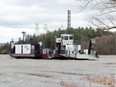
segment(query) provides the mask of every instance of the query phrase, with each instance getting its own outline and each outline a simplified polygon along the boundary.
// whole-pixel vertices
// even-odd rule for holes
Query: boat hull
[[[25,58],[38,59],[49,59],[49,58],[47,54],[10,54],[11,57],[19,59]]]
[[[75,54],[77,55],[73,54],[68,55],[66,54],[60,54],[60,56],[66,59],[71,59],[84,60],[95,60],[99,58],[94,55],[84,54]]]

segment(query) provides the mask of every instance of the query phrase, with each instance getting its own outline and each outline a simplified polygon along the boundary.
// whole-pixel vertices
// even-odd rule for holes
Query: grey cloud
[[[67,11],[68,9],[72,11],[72,15],[73,13],[73,11],[78,11],[77,3],[71,2],[73,0],[4,0],[4,4],[5,2],[9,7],[10,11],[6,10],[4,13],[3,9],[4,10],[3,8],[1,12],[0,11],[0,15],[2,13],[4,15],[4,14],[8,14],[8,15],[2,16],[0,18],[1,22],[0,23],[1,26],[16,27],[23,27],[29,25],[31,25],[35,23],[46,24],[44,23],[51,25],[53,25],[52,22],[53,24],[54,22],[54,26],[58,27],[56,26],[61,26],[61,24],[66,24],[67,20]],[[19,18],[14,20],[14,16],[17,17]],[[8,17],[8,19],[5,18]],[[73,22],[75,22],[74,20]],[[12,7],[13,6],[15,7]],[[11,7],[13,8],[10,8]],[[11,13],[8,13],[9,12]]]
[[[5,0],[3,1],[9,5],[15,5],[26,6],[30,6],[40,4],[54,3],[57,1],[53,0]]]

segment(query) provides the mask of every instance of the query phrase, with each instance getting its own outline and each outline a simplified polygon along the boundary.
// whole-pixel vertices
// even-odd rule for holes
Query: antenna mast
[[[71,11],[70,10],[66,11],[68,12],[67,19],[67,29],[70,29],[71,27]]]

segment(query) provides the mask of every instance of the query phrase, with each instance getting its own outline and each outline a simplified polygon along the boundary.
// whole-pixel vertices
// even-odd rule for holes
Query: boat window
[[[63,39],[63,36],[60,37]]]
[[[64,36],[63,39],[64,40],[68,40],[68,36]]]
[[[73,40],[73,36],[70,36],[69,39],[72,40]]]

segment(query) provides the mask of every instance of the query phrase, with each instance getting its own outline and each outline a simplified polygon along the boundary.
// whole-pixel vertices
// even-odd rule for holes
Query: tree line
[[[23,39],[19,38],[19,39],[16,43],[16,44],[20,44],[24,43],[27,44],[29,43],[34,44],[39,42],[40,40],[43,44],[43,47],[46,48],[54,49],[55,45],[55,39],[56,37],[60,37],[61,34],[67,33],[74,34],[74,44],[81,44],[83,48],[81,49],[87,49],[88,47],[88,42],[92,39],[94,39],[92,38],[96,39],[95,48],[96,51],[97,49],[98,54],[116,54],[116,48],[115,50],[116,45],[115,47],[116,43],[116,33],[111,32],[107,31],[105,31],[99,28],[95,29],[91,27],[85,27],[87,28],[79,27],[78,28],[62,29],[60,29],[52,31],[47,31],[47,33],[46,34],[42,34],[37,36],[35,34],[31,35],[26,35],[24,42]],[[4,50],[5,48],[8,51],[10,48],[10,43],[7,43],[7,46],[5,43],[5,46],[0,47],[0,51]]]

